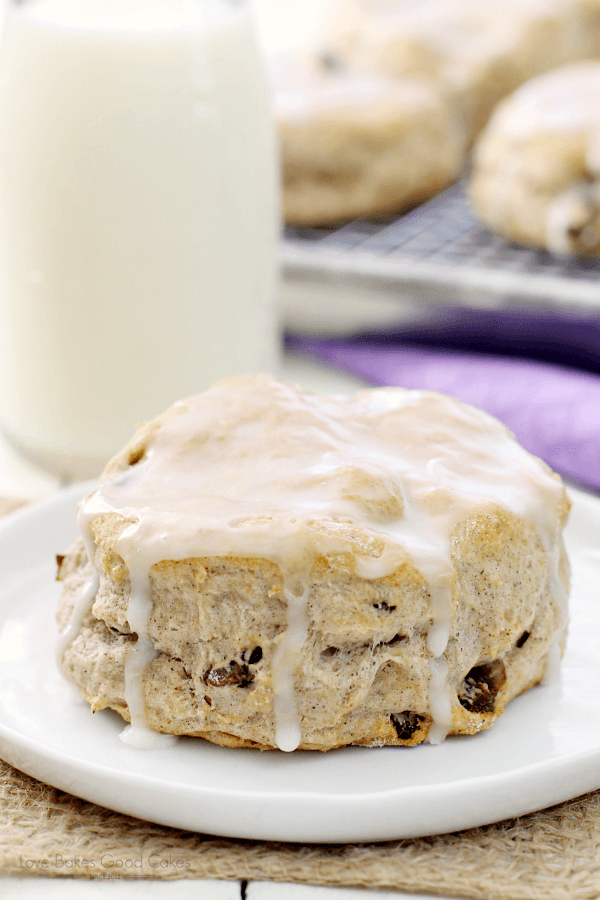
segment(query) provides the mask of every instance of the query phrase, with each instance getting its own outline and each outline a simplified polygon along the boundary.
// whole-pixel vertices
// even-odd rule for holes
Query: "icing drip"
[[[433,719],[427,741],[431,744],[439,744],[444,740],[450,730],[452,722],[451,698],[447,679],[448,673],[448,667],[446,659],[441,654],[436,658],[430,659],[429,663],[431,674],[429,689],[430,712]]]
[[[152,607],[149,570],[159,561],[230,556],[267,559],[279,567],[283,577],[283,598],[287,607],[285,629],[277,636],[271,660],[276,744],[285,751],[296,749],[303,738],[293,682],[308,632],[309,574],[317,558],[348,552],[358,577],[377,580],[392,574],[408,559],[422,577],[432,619],[427,637],[431,672],[429,698],[433,720],[429,741],[441,742],[451,727],[451,704],[445,655],[453,614],[452,533],[468,515],[498,505],[531,522],[548,548],[556,546],[560,506],[565,500],[560,480],[516,443],[508,431],[493,418],[440,394],[391,388],[363,391],[351,398],[313,396],[264,376],[250,376],[220,383],[201,396],[177,403],[156,421],[142,427],[132,442],[107,466],[98,489],[85,500],[78,521],[92,560],[94,547],[90,527],[97,515],[116,513],[126,523],[115,546],[130,572],[131,594],[127,615],[131,630],[139,636],[126,661],[126,698],[133,722],[123,739],[144,746],[149,738],[142,689],[144,671],[157,652],[149,635]],[[74,636],[93,601],[99,583],[94,575],[67,631]],[[348,523],[372,541],[360,544],[335,524]]]
[[[143,685],[143,679],[147,666],[158,654],[147,634],[143,633],[138,633],[138,640],[128,651],[125,663],[125,698],[130,712],[131,722],[121,733],[120,737],[123,742],[137,749],[160,749],[173,745],[177,739],[173,736],[159,733],[152,730],[146,725],[146,718]]]
[[[452,583],[453,573],[449,559],[447,568],[446,566],[435,581],[429,583],[432,623],[427,635],[427,648],[432,655],[429,663],[431,674],[429,689],[429,699],[432,718],[432,726],[427,738],[429,743],[438,744],[444,740],[451,728],[452,722],[451,699],[447,681],[448,667],[444,656],[450,635],[452,608]]]
[[[171,745],[175,739],[171,736],[157,733],[147,728],[146,719],[143,682],[144,675],[148,664],[159,655],[148,634],[152,605],[149,574],[149,567],[136,565],[134,557],[144,551],[135,545],[139,523],[132,523],[121,535],[117,544],[118,551],[127,565],[130,573],[131,592],[127,610],[127,620],[132,632],[138,635],[137,641],[128,651],[125,663],[125,698],[130,712],[131,722],[120,735],[123,742],[139,749],[155,749]]]
[[[95,551],[93,538],[90,530],[88,516],[80,509],[78,516],[78,526],[84,541],[87,556],[92,566],[92,574],[76,601],[68,624],[59,637],[57,647],[57,657],[60,667],[65,650],[78,634],[81,629],[83,621],[91,609],[99,587],[99,575],[94,564]]]
[[[301,730],[294,689],[294,672],[301,649],[307,635],[308,625],[306,610],[308,595],[307,586],[301,582],[295,584],[293,588],[284,584],[284,593],[287,603],[287,627],[283,634],[275,653],[272,666],[274,687],[274,711],[276,728],[275,739],[277,746],[284,751],[294,751],[301,742]]]

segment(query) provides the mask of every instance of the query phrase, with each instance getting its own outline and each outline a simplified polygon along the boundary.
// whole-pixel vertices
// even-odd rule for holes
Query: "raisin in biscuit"
[[[560,68],[526,84],[500,106],[482,136],[476,149],[470,191],[474,212],[486,226],[513,241],[550,250],[563,255],[584,256],[600,254],[600,62],[587,61]]]
[[[79,518],[82,537],[61,562],[59,576],[64,588],[59,611],[62,667],[95,711],[110,707],[133,724],[125,739],[136,744],[153,732],[197,736],[231,747],[330,749],[354,743],[371,746],[437,743],[448,734],[473,734],[493,724],[511,698],[536,684],[560,655],[565,633],[568,566],[560,534],[570,506],[559,478],[519,446],[507,430],[489,416],[440,394],[387,388],[364,391],[352,397],[317,397],[263,375],[223,381],[201,396],[181,402],[143,427],[106,469],[97,488],[82,503]]]

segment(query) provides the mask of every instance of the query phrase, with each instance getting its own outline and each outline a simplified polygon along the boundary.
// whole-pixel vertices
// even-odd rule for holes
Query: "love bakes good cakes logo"
[[[103,854],[100,858],[91,860],[77,855],[65,855],[57,853],[46,858],[36,859],[19,856],[19,865],[22,869],[31,871],[58,870],[65,873],[94,874],[116,877],[127,872],[139,872],[143,869],[151,871],[183,870],[190,868],[190,860],[171,854],[166,855],[152,854],[147,857],[124,858],[110,853]]]

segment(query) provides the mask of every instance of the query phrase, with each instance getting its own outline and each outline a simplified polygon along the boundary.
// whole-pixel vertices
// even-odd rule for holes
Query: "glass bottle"
[[[277,328],[273,309],[279,220],[276,142],[266,79],[250,12],[242,0],[9,0],[0,48],[0,424],[7,437],[31,459],[65,480],[91,476],[129,439],[137,423],[151,418],[177,399],[199,392],[221,377],[253,371],[273,371],[277,352]]]

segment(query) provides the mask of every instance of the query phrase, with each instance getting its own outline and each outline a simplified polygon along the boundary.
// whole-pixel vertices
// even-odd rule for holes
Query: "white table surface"
[[[211,880],[143,881],[101,877],[90,880],[35,877],[0,877],[0,900],[92,900],[97,897],[133,900],[225,900],[292,900],[404,900],[451,900],[451,898],[421,894],[409,894],[390,891],[321,887],[270,882],[252,882],[248,883]],[[58,481],[29,465],[0,437],[0,495],[32,501],[50,496],[60,487]],[[279,374],[285,380],[297,382],[316,392],[350,392],[364,387],[364,382],[294,353],[287,353],[282,360]]]
[[[252,882],[246,883],[210,880],[153,881],[149,880],[133,881],[129,879],[113,880],[109,879],[85,880],[54,878],[29,878],[9,877],[0,880],[0,897],[4,900],[93,900],[97,897],[132,900],[195,900],[279,900],[452,900],[436,895],[406,893],[391,891],[333,888],[274,882]]]

